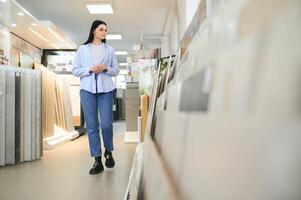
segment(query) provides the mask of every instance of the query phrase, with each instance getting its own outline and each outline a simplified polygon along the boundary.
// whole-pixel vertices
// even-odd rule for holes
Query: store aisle
[[[89,157],[88,140],[86,135],[79,138],[74,141],[65,144],[53,150],[48,151],[44,151],[44,155],[42,159],[34,162],[28,162],[18,165],[4,167],[0,168],[0,199],[3,200],[76,200],[118,200],[123,199],[127,184],[131,166],[135,150],[135,144],[124,144],[123,138],[125,127],[125,122],[114,123],[114,141],[115,149],[114,153],[116,162],[115,168],[109,170],[106,167],[104,172],[100,174],[92,176],[88,172],[94,161]]]

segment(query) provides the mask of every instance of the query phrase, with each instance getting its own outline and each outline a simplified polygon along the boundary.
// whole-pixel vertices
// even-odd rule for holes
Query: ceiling
[[[55,25],[49,21],[40,21],[16,2],[13,0],[9,1],[1,0],[0,3],[0,31],[5,34],[9,36],[9,32],[14,34],[29,42],[35,46],[41,49],[72,49],[76,48],[76,44],[59,29]]]
[[[36,18],[40,21],[49,20],[74,42],[79,46],[81,44],[85,42],[88,36],[90,27],[93,20],[98,19],[105,21],[108,24],[108,33],[121,33],[124,39],[120,40],[111,40],[107,42],[116,50],[126,50],[131,54],[134,45],[140,43],[141,38],[141,34],[143,35],[144,45],[150,48],[160,46],[160,41],[168,14],[170,8],[173,0],[113,0],[114,6],[114,14],[110,15],[90,15],[85,5],[92,1],[80,0],[67,0],[63,1],[59,0],[16,0],[19,4],[32,14]],[[117,56],[119,62],[126,62],[126,56]]]

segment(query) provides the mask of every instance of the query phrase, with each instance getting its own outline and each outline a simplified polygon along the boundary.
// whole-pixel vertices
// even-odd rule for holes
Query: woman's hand
[[[103,64],[97,64],[99,65],[94,65],[96,66],[91,67],[89,71],[94,72],[92,73],[98,74],[102,72],[107,71],[107,67]]]
[[[107,71],[107,67],[103,64],[99,64],[98,67],[99,73]]]

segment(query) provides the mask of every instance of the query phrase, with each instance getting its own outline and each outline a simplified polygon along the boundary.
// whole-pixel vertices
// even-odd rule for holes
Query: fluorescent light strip
[[[24,14],[20,12],[20,13],[17,14],[20,16],[24,16]]]
[[[49,43],[49,40],[48,40],[44,37],[32,29],[30,28],[28,28],[30,31],[42,39],[48,43]]]
[[[106,37],[107,40],[121,40],[122,39],[122,35],[120,34],[108,34]]]
[[[127,66],[129,64],[127,63],[119,63],[120,66]]]
[[[128,54],[127,51],[115,51],[115,55],[127,55]]]
[[[65,43],[65,40],[55,32],[50,28],[47,29],[60,40],[64,43]]]
[[[111,4],[107,3],[105,4],[92,4],[86,5],[87,8],[91,15],[92,14],[113,14],[113,9]]]
[[[12,24],[11,25],[11,26],[16,27],[18,25],[14,23]]]

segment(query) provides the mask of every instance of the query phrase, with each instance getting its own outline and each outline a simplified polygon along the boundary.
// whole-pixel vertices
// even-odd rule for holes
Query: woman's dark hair
[[[104,22],[100,20],[94,20],[96,21],[92,21],[94,22],[92,23],[90,31],[89,36],[87,40],[83,45],[88,44],[92,42],[94,38],[94,33],[93,33],[96,28],[100,25],[103,24],[107,26],[108,25]],[[106,39],[104,39],[100,41],[104,42],[102,43],[106,43]]]

